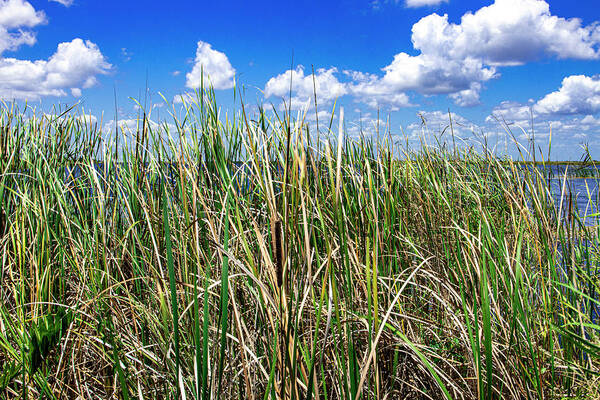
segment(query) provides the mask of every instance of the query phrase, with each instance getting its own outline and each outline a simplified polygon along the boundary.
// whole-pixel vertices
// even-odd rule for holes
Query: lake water
[[[600,199],[599,194],[600,178],[582,178],[576,177],[582,172],[588,171],[591,169],[562,165],[554,165],[546,167],[551,187],[551,192],[555,202],[559,206],[562,197],[562,214],[564,215],[569,206],[569,202],[572,202],[572,206],[577,210],[578,214],[584,221],[586,226],[593,226],[600,223],[600,216],[590,216],[599,212]],[[565,170],[567,173],[567,177],[564,181]]]
[[[550,179],[551,188],[551,192],[556,204],[559,205],[562,197],[562,210],[563,216],[569,205],[569,201],[573,202],[573,207],[577,209],[578,213],[581,218],[585,218],[585,225],[597,225],[600,221],[599,217],[590,215],[595,214],[599,212],[598,207],[599,201],[598,197],[599,193],[599,184],[598,180],[589,178],[585,179],[573,178],[571,179],[567,178],[566,183],[561,179]]]

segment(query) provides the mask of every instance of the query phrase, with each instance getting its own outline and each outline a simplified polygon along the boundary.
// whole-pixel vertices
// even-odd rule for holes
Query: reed
[[[59,117],[37,116],[27,118],[12,105],[0,110],[0,258],[0,398],[121,398],[382,399],[386,398],[519,399],[597,398],[600,367],[599,228],[584,225],[573,200],[569,207],[554,201],[544,172],[456,145],[411,149],[387,136],[352,139],[341,122],[338,131],[311,132],[303,114],[279,116],[260,110],[248,116],[242,103],[240,112],[223,119],[212,90],[199,89],[195,100],[174,106],[171,124],[151,125],[145,113],[136,132],[105,133],[74,109]],[[568,198],[566,175],[561,177],[564,198]]]

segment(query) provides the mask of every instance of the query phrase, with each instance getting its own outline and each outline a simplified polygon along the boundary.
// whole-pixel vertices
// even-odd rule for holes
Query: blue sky
[[[582,155],[581,145],[587,142],[594,158],[600,158],[600,10],[590,1],[498,0],[492,1],[424,0],[312,1],[212,2],[180,1],[168,6],[164,2],[68,0],[0,0],[0,97],[6,101],[27,102],[41,111],[48,111],[53,104],[73,104],[77,102],[109,128],[114,116],[116,90],[120,121],[125,125],[136,116],[135,104],[129,97],[142,98],[147,82],[152,102],[162,103],[159,91],[171,102],[198,86],[201,69],[208,71],[224,110],[233,108],[233,81],[245,89],[245,102],[253,104],[260,102],[280,108],[283,98],[288,98],[290,74],[293,82],[292,105],[297,112],[309,108],[307,119],[314,119],[312,69],[314,65],[319,109],[323,119],[336,98],[346,111],[346,125],[350,134],[356,134],[361,123],[365,131],[372,131],[378,111],[383,125],[389,120],[391,133],[414,138],[425,129],[431,133],[446,127],[450,108],[459,134],[472,144],[483,135],[504,152],[505,128],[497,120],[508,122],[515,136],[525,143],[533,123],[537,142],[544,148],[552,129],[553,158],[577,159]],[[155,119],[166,115],[166,105],[152,110]],[[428,124],[424,128],[419,113]]]

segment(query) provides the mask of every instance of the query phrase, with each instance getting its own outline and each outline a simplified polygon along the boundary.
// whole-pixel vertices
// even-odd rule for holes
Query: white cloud
[[[6,51],[12,51],[17,49],[23,45],[33,45],[36,41],[35,33],[29,30],[31,28],[47,22],[44,12],[36,11],[32,5],[28,2],[23,0],[0,0],[0,55]]]
[[[129,119],[119,119],[118,122],[119,132],[130,133],[138,131],[139,127],[141,130],[142,121],[134,118]],[[108,120],[101,129],[105,133],[110,133],[115,131],[115,120]],[[159,125],[152,121],[148,120],[149,126],[153,129]]]
[[[125,119],[119,119],[118,121],[119,133],[129,134],[134,133],[142,129],[143,119],[131,118],[127,118]],[[101,129],[105,133],[111,133],[115,131],[115,120],[108,120]],[[161,125],[156,122],[151,120],[147,120],[148,127],[154,131],[160,129]]]
[[[162,108],[163,108],[165,104],[163,103],[156,103],[148,105],[145,107],[135,104],[133,106],[133,110],[138,111],[146,111],[147,113],[150,112],[155,109]]]
[[[378,119],[377,117],[368,112],[354,119],[350,118],[346,119],[345,124],[346,134],[350,137],[356,138],[373,136],[377,134],[378,130],[382,134],[388,132],[391,128],[387,119],[381,118]],[[336,119],[339,124],[339,119]],[[333,126],[337,126],[335,123]]]
[[[558,91],[550,93],[537,102],[534,108],[537,113],[542,114],[593,114],[600,111],[600,76],[590,77],[583,75],[572,75],[564,78],[561,86]]]
[[[321,68],[315,71],[314,80],[312,73],[304,74],[304,66],[300,65],[294,70],[288,70],[270,79],[266,84],[264,92],[266,98],[273,96],[289,102],[290,82],[292,86],[292,108],[297,109],[302,108],[312,103],[316,91],[318,105],[328,105],[335,99],[348,93],[347,85],[339,80],[335,74],[339,71],[335,68]]]
[[[595,117],[591,115],[588,115],[584,117],[579,117],[567,118],[562,120],[552,121],[550,123],[555,131],[564,132],[570,131],[574,134],[588,132],[592,130],[597,131],[600,127],[600,119]]]
[[[596,23],[584,26],[578,18],[565,19],[552,15],[548,3],[542,0],[496,0],[493,4],[462,16],[460,23],[450,23],[447,15],[430,14],[413,25],[411,37],[414,49],[420,52],[417,56],[402,52],[396,55],[391,63],[382,69],[383,77],[372,76],[357,83],[353,88],[357,95],[376,95],[385,99],[407,91],[416,91],[425,95],[449,94],[457,105],[470,106],[479,104],[479,95],[484,83],[499,76],[498,67],[519,65],[536,60],[551,57],[562,59],[600,59],[600,24]],[[422,4],[428,0],[419,0]]]
[[[69,90],[74,97],[81,97],[81,88],[87,88],[96,84],[96,75],[107,73],[111,66],[94,43],[80,39],[75,39],[70,42],[60,43],[55,53],[47,60],[24,60],[2,56],[3,52],[16,50],[23,45],[33,45],[36,41],[36,35],[31,29],[48,21],[43,11],[38,11],[26,0],[0,0],[0,97],[7,99],[38,99],[43,96],[64,96]],[[70,5],[73,1],[67,0],[59,0],[63,5]]]
[[[314,110],[309,110],[306,115],[306,119],[310,121],[317,121],[317,117],[321,123],[330,121],[332,114],[331,115],[331,110],[322,110],[318,111],[318,115],[314,113]]]
[[[370,95],[366,95],[366,93],[360,93],[365,96],[361,100],[371,108],[381,108],[386,109],[390,111],[396,111],[401,108],[414,106],[410,101],[409,97],[404,93],[390,93],[382,92],[380,93],[374,93]]]
[[[185,92],[177,94],[176,94],[173,99],[173,104],[184,104],[190,105],[198,103],[199,99],[196,93],[194,92]],[[204,98],[205,102],[208,102],[208,99],[206,97]]]
[[[70,7],[74,2],[74,0],[50,0],[48,1],[60,3],[66,7]]]
[[[75,97],[81,95],[81,88],[89,88],[97,83],[96,75],[109,73],[111,66],[94,43],[77,38],[69,42],[60,43],[55,53],[47,60],[39,60],[33,61],[10,58],[0,58],[0,97],[7,99],[28,99],[33,100],[45,96],[64,96],[69,88]]]
[[[409,7],[414,8],[426,6],[436,6],[442,4],[440,3],[448,2],[448,0],[406,0],[406,6]]]
[[[456,101],[465,105],[472,105],[477,104],[481,87],[481,83],[496,77],[496,70],[491,67],[485,67],[480,60],[471,58],[457,60],[423,54],[416,56],[411,56],[406,53],[400,53],[395,56],[391,64],[383,68],[384,76],[380,78],[373,76],[366,81],[358,82],[353,88],[353,92],[359,97],[364,96],[368,98],[377,97],[381,99],[386,99],[392,103],[394,98],[407,91],[415,91],[427,95],[461,93],[456,96]]]
[[[85,115],[80,115],[76,117],[81,123],[89,125],[94,125],[98,123],[98,120],[96,116],[89,114],[83,114]]]
[[[480,9],[473,13],[469,12],[462,16],[460,24],[448,23],[448,15],[440,16],[434,13],[422,19],[414,25],[412,38],[415,48],[428,55],[449,56],[454,59],[479,58],[487,65],[515,65],[545,57],[588,59],[597,59],[600,55],[598,47],[600,43],[600,27],[597,23],[582,27],[581,20],[575,18],[567,19],[551,15],[548,3],[542,0],[497,0],[491,5]]]
[[[562,145],[566,146],[582,140],[587,140],[595,134],[600,133],[600,118],[596,115],[600,110],[600,77],[589,77],[582,75],[575,75],[564,78],[561,86],[558,90],[544,96],[538,101],[531,99],[526,104],[514,102],[505,101],[494,108],[492,114],[485,119],[489,127],[498,127],[499,124],[508,129],[520,140],[529,140],[534,131],[537,143],[547,141],[551,134]]]
[[[352,88],[352,92],[356,97],[356,99],[374,109],[387,109],[390,111],[396,111],[401,108],[413,106],[407,94],[402,92],[396,93],[381,85],[375,85],[371,86],[365,85],[359,85]]]
[[[600,118],[595,118],[595,117],[591,115],[586,115],[581,121],[582,123],[600,127]]]
[[[195,62],[192,71],[186,74],[186,87],[193,89],[200,88],[202,79],[202,73],[204,73],[204,85],[208,88],[207,76],[214,89],[219,90],[232,88],[234,85],[235,70],[230,63],[225,53],[213,49],[211,45],[202,41],[198,41]]]
[[[452,122],[457,124],[466,125],[470,125],[469,121],[465,118],[460,115],[437,110],[438,111],[420,111],[416,114],[420,117],[425,121],[427,125],[432,126],[446,126],[450,124],[450,117],[452,118]]]
[[[193,102],[195,98],[194,94],[189,92],[185,92],[185,93],[178,94],[174,96],[173,100],[173,104],[193,103],[191,102]]]
[[[480,104],[480,92],[482,87],[481,83],[477,82],[473,82],[469,89],[462,90],[458,92],[450,94],[449,97],[453,100],[456,105],[463,107],[470,107],[475,106]]]
[[[512,123],[513,122],[517,122],[520,126],[524,123],[527,124],[527,121],[531,120],[534,102],[530,99],[529,104],[524,104],[516,102],[504,101],[494,108],[491,115],[486,118],[486,122],[491,123],[496,121]]]
[[[413,131],[418,128],[420,132],[421,126],[425,126],[430,132],[439,133],[446,131],[450,128],[450,122],[452,122],[452,126],[456,134],[466,130],[470,132],[477,129],[477,125],[471,122],[459,114],[435,110],[437,111],[420,111],[417,113],[420,123],[414,123],[408,126],[409,131]]]
[[[559,143],[565,145],[579,142],[573,142],[573,140],[585,139],[592,136],[600,131],[600,120],[592,115],[588,115],[583,117],[579,116],[572,117],[562,116],[551,117],[545,116],[540,117],[534,116],[533,120],[529,119],[515,120],[508,119],[504,121],[508,125],[502,125],[509,129],[516,138],[523,141],[535,138],[536,143],[545,145],[552,132],[553,143]],[[499,125],[492,119],[488,118],[486,120],[490,129]],[[533,136],[531,132],[534,132]]]
[[[556,120],[569,115],[585,115],[587,119],[594,118],[593,114],[600,112],[600,76],[589,77],[584,75],[573,75],[564,78],[559,89],[544,96],[538,101],[531,99],[527,104],[505,101],[494,108],[491,116],[487,117],[486,121],[491,122],[495,120],[494,116],[502,120],[511,121],[517,124],[530,124],[531,119],[542,121]]]
[[[46,18],[43,12],[36,11],[32,5],[28,2],[23,0],[4,0],[0,2],[0,25],[7,29],[13,29],[22,27],[26,27],[30,28],[46,22]]]
[[[424,140],[431,145],[455,145],[460,148],[473,145],[480,146],[491,137],[495,135],[495,132],[491,131],[485,127],[472,121],[458,114],[445,111],[436,110],[434,111],[419,111],[416,115],[417,122],[409,124],[403,131],[409,140]],[[435,138],[428,139],[431,135],[435,136]]]
[[[392,86],[385,82],[376,75],[364,73],[356,71],[344,71],[344,74],[351,78],[352,83],[348,85],[349,91],[356,99],[372,108],[384,108],[394,112],[400,108],[412,106],[408,95],[402,91],[398,91]]]
[[[64,115],[52,114],[44,113],[43,116],[48,120],[54,122],[61,122],[65,121],[74,120],[84,125],[90,126],[97,125],[98,121],[97,117],[91,114],[81,114],[77,115],[69,114]]]
[[[142,130],[144,121],[143,118],[125,118],[118,120],[118,127],[119,134],[124,136],[125,140],[130,141],[134,139],[132,135]],[[156,133],[156,132],[174,134],[177,132],[177,128],[174,124],[163,121],[158,122],[153,120],[147,119],[146,122],[149,129]],[[114,119],[106,122],[102,127],[103,134],[107,136],[115,134],[115,127],[116,125]]]

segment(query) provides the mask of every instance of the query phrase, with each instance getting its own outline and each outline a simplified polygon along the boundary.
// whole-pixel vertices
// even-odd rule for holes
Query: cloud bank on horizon
[[[373,70],[360,68],[340,68],[335,65],[312,67],[301,64],[267,77],[262,81],[244,82],[260,87],[265,100],[281,105],[284,99],[295,111],[314,106],[315,91],[318,106],[330,107],[336,99],[345,99],[369,119],[376,110],[395,111],[411,109],[434,125],[446,118],[448,113],[430,108],[432,103],[445,99],[459,109],[472,115],[472,110],[490,107],[477,124],[469,124],[467,119],[456,113],[454,120],[471,129],[483,129],[498,121],[524,125],[535,115],[540,128],[549,127],[568,138],[568,133],[577,128],[587,139],[596,139],[591,133],[600,134],[600,75],[567,70],[554,89],[523,103],[506,97],[493,104],[483,104],[482,97],[492,82],[502,81],[503,73],[537,63],[598,62],[600,58],[600,21],[585,23],[579,18],[555,15],[546,0],[496,0],[471,11],[452,14],[449,0],[377,0],[371,3],[372,8],[393,7],[420,10],[426,14],[413,23],[410,32],[411,47],[390,55],[390,62]],[[52,23],[45,11],[38,10],[27,0],[0,0],[0,95],[3,99],[36,100],[47,97],[81,97],[85,90],[97,86],[102,76],[118,73],[121,66],[104,55],[92,38],[81,39],[76,32],[73,39],[57,43],[55,52],[46,59],[30,59],[4,56],[27,47],[36,47],[37,30]],[[196,49],[189,65],[173,65],[169,77],[176,78],[181,74],[185,79],[184,84],[176,88],[175,102],[181,101],[189,91],[199,88],[204,74],[204,85],[211,84],[215,90],[231,90],[243,65],[236,65],[229,60],[227,45],[216,46],[200,39],[186,47]],[[118,46],[123,62],[131,61],[132,55],[122,46]],[[76,8],[73,0],[48,0],[61,4],[69,9]],[[246,54],[248,64],[253,65],[252,55]],[[438,12],[442,6],[447,12]]]

